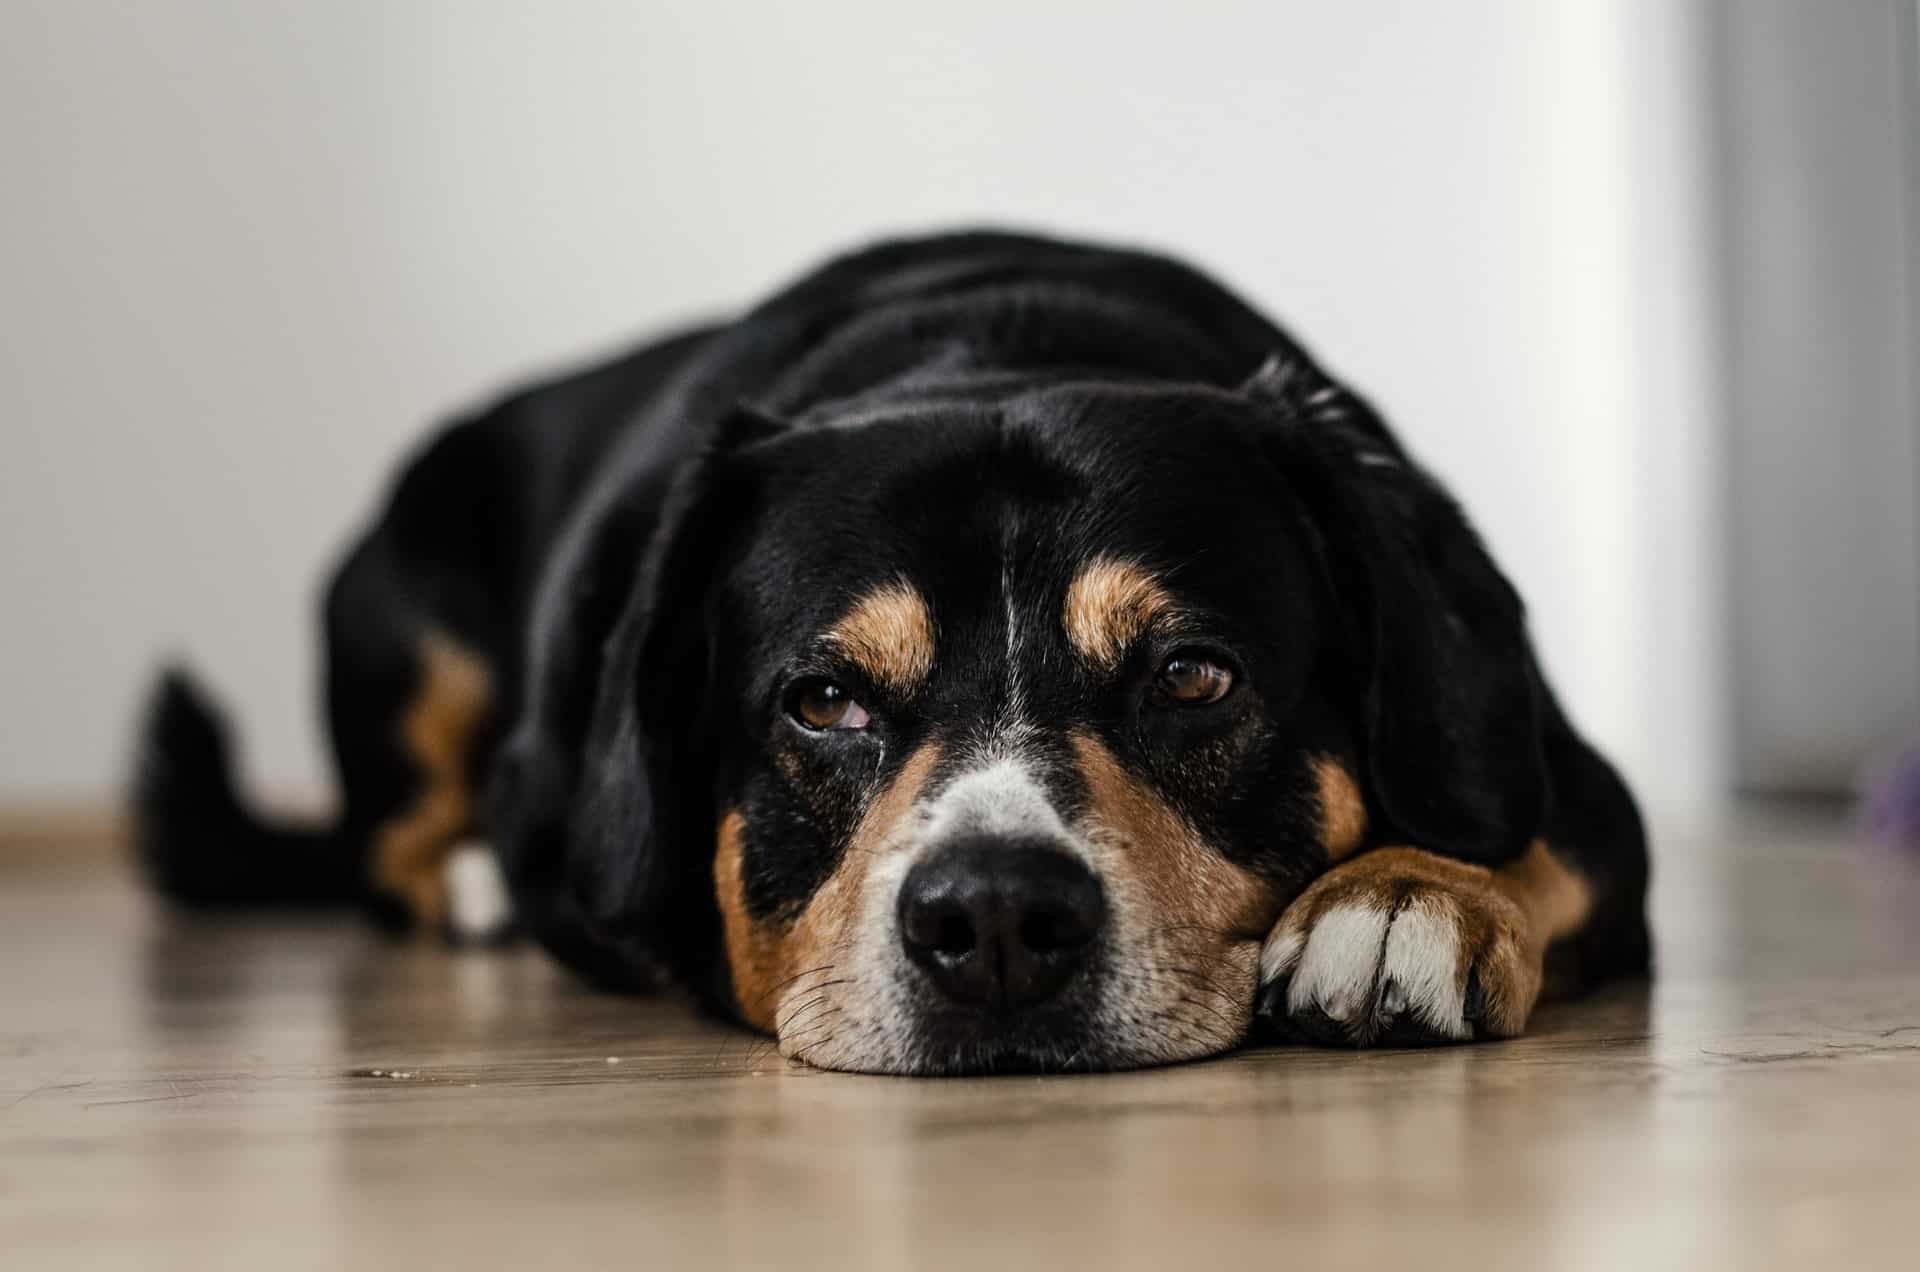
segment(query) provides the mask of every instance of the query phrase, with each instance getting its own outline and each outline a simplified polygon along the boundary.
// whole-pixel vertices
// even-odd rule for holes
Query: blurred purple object
[[[1908,849],[1920,851],[1920,745],[1916,745],[1895,756],[1891,761],[1870,771],[1864,784],[1863,814],[1867,825],[1875,834]]]

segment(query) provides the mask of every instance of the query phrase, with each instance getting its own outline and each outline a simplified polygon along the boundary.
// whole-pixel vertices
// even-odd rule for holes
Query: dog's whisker
[[[795,973],[763,991],[752,999],[748,1005],[757,1006],[773,995],[805,977],[819,973],[832,971],[837,964],[831,962]]]
[[[826,1012],[803,1028],[783,1037],[781,1041],[789,1046],[816,1033],[834,1023],[841,1014],[839,1008]]]
[[[793,1008],[779,1023],[776,1030],[776,1035],[785,1035],[797,1020],[808,1012],[829,1002],[831,994],[822,993]]]
[[[806,1048],[794,1054],[794,1059],[804,1063],[812,1063],[811,1056],[832,1043],[838,1036],[838,1031],[810,1044]]]

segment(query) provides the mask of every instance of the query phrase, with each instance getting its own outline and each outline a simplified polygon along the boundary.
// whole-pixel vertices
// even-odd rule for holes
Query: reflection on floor
[[[0,851],[0,1238],[11,1266],[320,1267],[554,1265],[846,1267],[1051,1266],[1791,1267],[1846,1258],[1898,1265],[1911,1255],[1920,1176],[1920,862],[1856,842],[1839,827],[1780,814],[1708,834],[1667,834],[1658,844],[1659,980],[1542,1013],[1532,1037],[1502,1046],[1355,1055],[1288,1048],[1140,1075],[924,1082],[837,1076],[790,1068],[759,1041],[694,1016],[679,1002],[620,1000],[577,988],[530,950],[473,954],[386,942],[346,920],[193,920],[156,911],[107,852],[16,840]]]

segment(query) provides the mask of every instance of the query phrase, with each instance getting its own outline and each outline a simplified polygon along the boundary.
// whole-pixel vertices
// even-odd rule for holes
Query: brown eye
[[[802,726],[813,731],[854,730],[865,728],[870,722],[869,714],[842,686],[831,681],[818,679],[800,682],[789,696],[789,714]]]
[[[1176,654],[1163,665],[1155,680],[1154,689],[1157,699],[1171,705],[1202,705],[1218,701],[1226,695],[1233,683],[1232,673],[1224,666],[1196,654]]]

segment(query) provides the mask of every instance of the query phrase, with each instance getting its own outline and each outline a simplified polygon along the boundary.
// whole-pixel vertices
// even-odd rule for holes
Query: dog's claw
[[[1285,1017],[1282,1022],[1285,1033],[1297,1040],[1321,1046],[1350,1048],[1358,1045],[1354,1034],[1345,1023],[1330,1016],[1316,1004]]]
[[[1470,972],[1464,995],[1462,1014],[1464,1020],[1470,1023],[1478,1023],[1483,1017],[1485,1010],[1485,991],[1477,968]]]
[[[1254,1013],[1257,1028],[1265,1040],[1327,1046],[1351,1047],[1355,1044],[1348,1026],[1330,1015],[1316,1003],[1297,1011],[1290,1010],[1289,1003],[1291,976],[1283,976],[1259,988],[1255,998]]]
[[[1278,1023],[1286,1014],[1290,978],[1284,976],[1267,984],[1260,989],[1256,998],[1254,1012],[1256,1017],[1269,1023]]]
[[[1405,992],[1396,980],[1388,979],[1384,987],[1380,999],[1380,1010],[1382,1015],[1390,1019],[1400,1016],[1407,1009],[1407,997]]]

